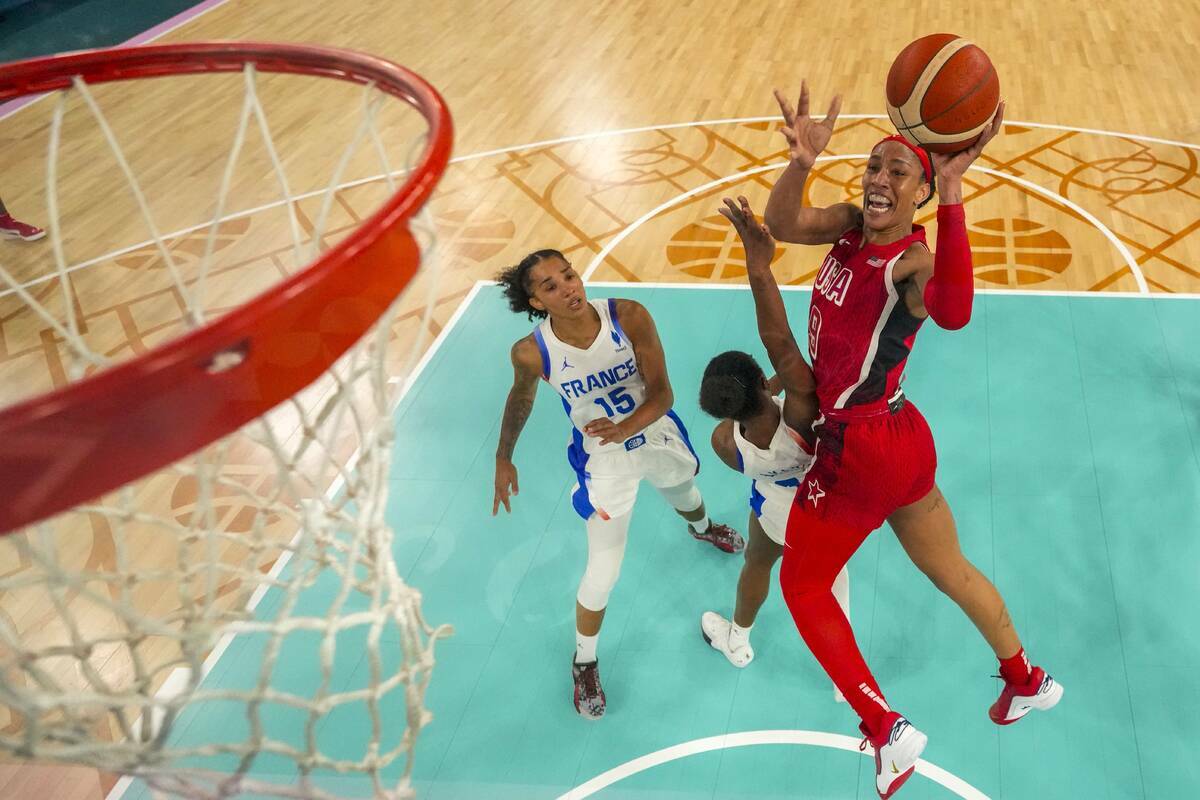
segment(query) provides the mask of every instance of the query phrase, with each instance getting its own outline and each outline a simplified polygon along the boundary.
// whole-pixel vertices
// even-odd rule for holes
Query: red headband
[[[931,182],[932,178],[932,168],[929,157],[925,150],[913,144],[901,135],[897,134],[883,138],[874,146],[877,147],[884,142],[895,141],[901,143],[916,155],[923,168],[927,182]]]

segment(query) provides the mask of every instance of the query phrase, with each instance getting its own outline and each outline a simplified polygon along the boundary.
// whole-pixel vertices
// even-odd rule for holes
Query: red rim
[[[420,254],[406,222],[427,200],[449,161],[453,127],[444,100],[423,78],[391,62],[351,51],[300,45],[232,42],[159,45],[76,53],[13,63],[0,67],[0,101],[68,87],[77,74],[88,84],[169,75],[239,71],[249,62],[262,72],[307,74],[363,84],[369,83],[419,109],[431,126],[424,151],[405,183],[359,229],[298,273],[202,328],[86,379],[0,411],[0,535],[81,504],[164,467],[237,430],[312,383],[376,321],[417,271]],[[242,355],[242,362],[222,372],[211,369],[215,357],[227,353]]]

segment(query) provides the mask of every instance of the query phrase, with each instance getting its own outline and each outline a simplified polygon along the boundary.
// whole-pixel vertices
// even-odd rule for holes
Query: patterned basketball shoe
[[[601,685],[597,660],[583,664],[573,663],[574,703],[577,712],[586,719],[599,719],[604,715],[606,707],[606,699]]]
[[[708,529],[702,532],[698,532],[689,525],[688,530],[691,535],[698,540],[709,542],[722,551],[729,553],[739,553],[745,549],[745,540],[737,531],[727,525],[716,523],[710,523]]]
[[[1006,682],[999,698],[989,709],[989,718],[998,725],[1008,725],[1017,721],[1031,710],[1047,710],[1055,706],[1063,697],[1064,688],[1039,667],[1033,667],[1028,681],[1024,684],[1013,684]]]
[[[886,732],[879,737],[873,737],[861,723],[860,730],[865,734],[859,748],[864,752],[868,743],[872,745],[875,755],[877,790],[880,797],[887,800],[904,784],[914,771],[917,762],[927,743],[927,736],[915,728],[900,714],[890,710],[884,717],[882,729]]]

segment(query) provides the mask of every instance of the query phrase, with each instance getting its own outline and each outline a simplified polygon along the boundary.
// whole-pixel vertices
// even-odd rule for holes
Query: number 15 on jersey
[[[595,398],[594,402],[602,407],[606,415],[611,418],[616,414],[625,414],[631,412],[635,406],[635,401],[626,391],[623,387],[617,387],[608,393],[607,398],[601,397]]]

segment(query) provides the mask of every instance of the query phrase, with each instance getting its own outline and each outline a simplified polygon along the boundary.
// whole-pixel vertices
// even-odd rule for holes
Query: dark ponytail
[[[528,284],[529,273],[535,265],[548,258],[556,258],[570,264],[560,251],[553,249],[541,249],[529,254],[517,264],[502,270],[495,278],[502,287],[510,308],[514,313],[527,313],[529,319],[544,319],[548,312],[533,307],[529,301],[533,293]]]

